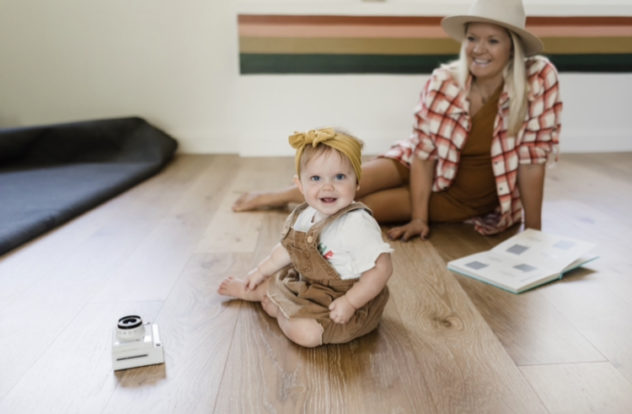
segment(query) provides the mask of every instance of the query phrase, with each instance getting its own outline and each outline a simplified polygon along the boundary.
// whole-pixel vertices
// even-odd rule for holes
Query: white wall
[[[328,125],[344,126],[365,140],[367,153],[376,153],[385,149],[392,140],[406,137],[410,131],[412,111],[425,75],[239,75],[236,13],[241,12],[263,13],[384,14],[439,15],[462,12],[470,0],[387,0],[383,2],[364,2],[360,0],[301,0],[236,2],[229,0],[56,0],[0,0],[0,126],[19,126],[128,115],[140,115],[177,137],[183,152],[236,152],[246,155],[291,154],[285,137],[293,131]],[[561,78],[565,106],[561,151],[632,151],[632,129],[627,101],[632,90],[632,74],[580,74],[562,73]],[[534,15],[632,15],[630,0],[591,1],[585,0],[527,1],[527,12]]]

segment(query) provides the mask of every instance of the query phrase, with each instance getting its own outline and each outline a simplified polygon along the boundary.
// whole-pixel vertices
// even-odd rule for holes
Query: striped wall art
[[[263,15],[249,14],[238,14],[240,74],[323,73],[430,73],[438,64],[456,58],[459,44],[446,36],[440,26],[441,17],[422,16]],[[542,39],[545,47],[544,52],[556,65],[560,71],[590,72],[632,72],[632,17],[542,17],[528,17],[527,28]]]

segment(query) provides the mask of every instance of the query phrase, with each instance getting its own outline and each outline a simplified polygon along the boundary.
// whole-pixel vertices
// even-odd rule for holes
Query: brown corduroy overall
[[[342,215],[354,210],[363,208],[369,211],[367,207],[360,203],[354,203],[331,216],[313,225],[307,233],[293,230],[292,226],[300,213],[308,206],[304,203],[296,208],[287,219],[284,228],[281,242],[290,255],[292,264],[276,273],[269,286],[267,294],[270,299],[288,319],[295,318],[309,318],[317,320],[323,328],[322,343],[345,343],[370,332],[377,327],[389,296],[387,286],[377,296],[355,312],[350,321],[345,324],[334,323],[329,317],[329,306],[333,300],[345,294],[358,279],[343,280],[328,261],[322,256],[317,247],[322,229]]]

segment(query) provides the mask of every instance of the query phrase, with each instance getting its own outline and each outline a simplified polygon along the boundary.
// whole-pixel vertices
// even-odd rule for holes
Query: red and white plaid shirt
[[[541,55],[526,59],[528,94],[528,108],[524,123],[516,137],[508,135],[509,97],[505,86],[500,96],[498,106],[499,111],[495,119],[491,148],[492,167],[495,176],[499,205],[493,213],[471,219],[477,231],[483,234],[495,234],[522,220],[522,207],[517,182],[518,164],[538,164],[546,162],[550,158],[557,161],[562,103],[560,99],[557,72],[553,64]],[[409,139],[397,142],[383,156],[397,159],[409,165],[414,154],[423,159],[437,160],[432,191],[441,191],[449,188],[456,175],[462,149],[466,141],[471,125],[467,95],[472,81],[468,78],[466,90],[461,89],[448,70],[441,67],[434,70],[421,95],[421,99],[415,110],[415,121],[412,134]]]

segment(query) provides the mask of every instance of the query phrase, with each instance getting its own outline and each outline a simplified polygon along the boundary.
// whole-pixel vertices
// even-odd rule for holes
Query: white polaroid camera
[[[142,318],[137,315],[128,315],[119,319],[113,333],[112,350],[113,370],[119,370],[148,365],[159,364],[164,362],[164,352],[160,339],[157,325],[149,322],[143,323]]]

